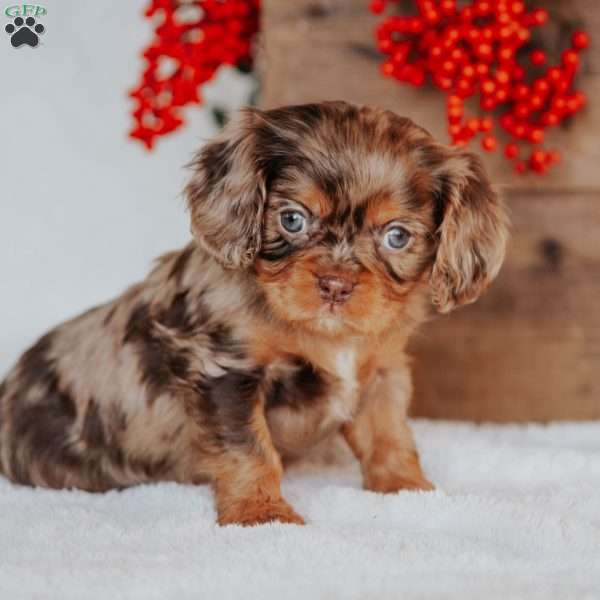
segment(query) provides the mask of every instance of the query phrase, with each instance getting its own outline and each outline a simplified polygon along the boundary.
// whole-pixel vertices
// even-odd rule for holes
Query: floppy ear
[[[503,204],[491,186],[480,159],[474,154],[456,149],[439,147],[441,160],[434,170],[434,195],[438,202],[439,220],[437,253],[430,280],[433,303],[439,312],[446,313],[457,306],[474,302],[496,276],[503,262],[508,234],[508,219]]]
[[[252,264],[261,244],[261,228],[266,192],[264,179],[258,168],[254,130],[258,111],[244,108],[225,128],[221,134],[202,148],[189,165],[195,171],[185,190],[187,203],[191,216],[191,229],[199,244],[218,260],[224,266],[230,268],[243,268]]]

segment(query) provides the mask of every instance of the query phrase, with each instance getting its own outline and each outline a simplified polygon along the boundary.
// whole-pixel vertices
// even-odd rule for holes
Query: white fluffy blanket
[[[8,600],[165,599],[350,599],[369,600],[424,598],[533,599],[600,598],[600,423],[541,426],[485,426],[417,421],[414,425],[425,468],[438,487],[437,492],[383,495],[362,491],[357,465],[338,453],[336,464],[316,457],[287,471],[284,493],[309,523],[305,527],[273,525],[254,528],[216,527],[211,490],[165,483],[101,495],[20,488],[0,479],[0,598]]]

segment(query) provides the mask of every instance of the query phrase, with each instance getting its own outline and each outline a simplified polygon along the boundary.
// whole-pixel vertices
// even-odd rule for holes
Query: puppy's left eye
[[[280,217],[280,221],[282,225],[285,230],[291,233],[299,233],[303,232],[306,227],[306,218],[301,212],[297,211],[284,211]]]
[[[402,227],[398,226],[394,226],[385,233],[383,242],[388,249],[395,250],[403,249],[408,243],[410,239],[410,233]]]

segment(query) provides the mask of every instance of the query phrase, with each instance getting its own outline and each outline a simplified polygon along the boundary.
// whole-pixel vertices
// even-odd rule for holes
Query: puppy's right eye
[[[404,227],[394,226],[385,233],[384,240],[384,244],[388,249],[395,250],[399,250],[406,247],[410,239],[410,234]]]
[[[283,228],[287,231],[291,233],[300,233],[304,231],[306,227],[306,218],[301,212],[297,211],[286,211],[280,214],[280,221]]]

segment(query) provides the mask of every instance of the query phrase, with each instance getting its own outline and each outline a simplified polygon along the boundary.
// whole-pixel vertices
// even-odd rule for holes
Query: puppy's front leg
[[[213,480],[218,514],[219,525],[235,524],[252,525],[274,521],[303,524],[303,520],[281,496],[280,486],[283,469],[280,458],[273,445],[264,414],[264,402],[260,397],[259,387],[252,377],[238,374],[230,374],[216,380],[203,396],[200,417],[201,434],[198,439],[200,452],[204,455],[203,465]]]
[[[431,490],[435,488],[423,474],[411,432],[406,421],[407,411],[411,392],[410,375],[407,371],[383,372],[378,374],[376,379],[366,391],[361,405],[361,409],[353,421],[343,425],[342,432],[353,452],[361,464],[364,487],[369,490],[386,493],[402,490]]]

